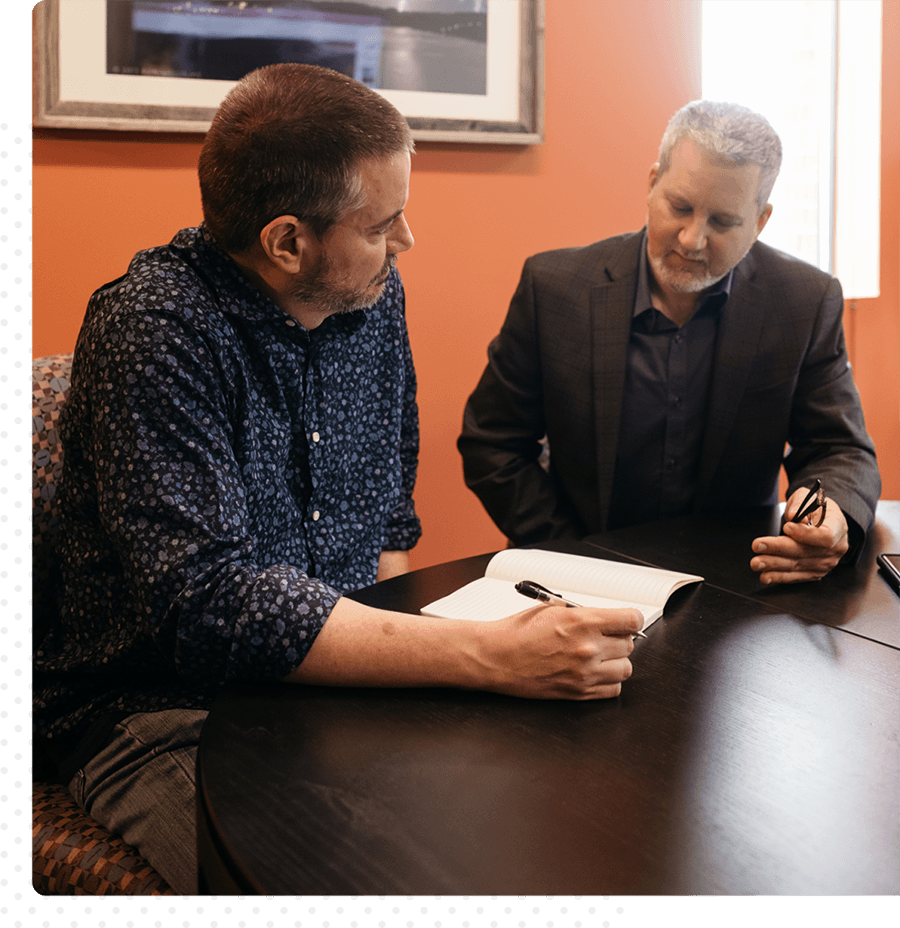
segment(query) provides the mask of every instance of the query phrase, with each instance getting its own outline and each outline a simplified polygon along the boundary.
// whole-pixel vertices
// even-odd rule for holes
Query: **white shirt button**
[[[314,443],[318,443],[320,439],[320,435],[317,431],[312,433],[312,439]]]
[[[317,510],[313,512],[312,517],[313,521],[318,521],[320,517],[320,512]]]
[[[296,321],[294,319],[290,318],[286,320],[286,325],[290,326],[294,326],[296,325]]]

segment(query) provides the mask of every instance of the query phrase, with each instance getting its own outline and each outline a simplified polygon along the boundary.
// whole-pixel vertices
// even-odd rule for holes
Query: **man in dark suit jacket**
[[[504,533],[516,544],[582,535],[694,511],[775,503],[781,465],[789,476],[787,519],[819,477],[827,491],[826,516],[784,526],[784,536],[755,539],[751,564],[765,583],[816,579],[856,553],[873,518],[881,483],[847,356],[841,321],[843,303],[840,285],[833,277],[756,241],[773,209],[767,201],[782,159],[779,138],[763,118],[740,106],[696,101],[673,116],[650,174],[647,228],[582,247],[546,252],[528,259],[502,331],[490,346],[488,366],[467,405],[459,444],[467,482]]]

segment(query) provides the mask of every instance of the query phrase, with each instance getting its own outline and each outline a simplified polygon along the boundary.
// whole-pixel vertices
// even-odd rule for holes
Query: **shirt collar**
[[[652,308],[652,302],[649,282],[650,276],[649,259],[647,253],[647,243],[648,233],[645,226],[641,240],[637,284],[632,318],[636,318],[648,309]],[[724,305],[731,290],[733,279],[734,269],[732,268],[725,276],[704,293],[702,303],[706,304],[710,298],[724,294],[724,298],[719,301],[719,309]]]
[[[196,256],[192,264],[198,264],[197,268],[216,297],[220,308],[224,313],[255,321],[280,320],[285,313],[254,286],[233,260],[219,245],[204,224],[195,229],[184,230],[173,240],[173,245],[185,247]]]

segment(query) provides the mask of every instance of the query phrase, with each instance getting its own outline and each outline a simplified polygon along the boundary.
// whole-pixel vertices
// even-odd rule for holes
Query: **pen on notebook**
[[[548,605],[562,605],[572,608],[581,608],[578,604],[566,599],[551,591],[534,581],[525,580],[515,583],[515,590],[525,596]],[[632,633],[638,637],[648,638],[642,630]]]

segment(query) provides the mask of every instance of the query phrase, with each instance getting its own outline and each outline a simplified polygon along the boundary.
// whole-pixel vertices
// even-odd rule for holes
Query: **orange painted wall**
[[[877,299],[859,300],[848,304],[845,311],[845,325],[856,381],[862,397],[867,426],[876,444],[883,484],[882,499],[900,499],[900,94],[900,1],[886,0],[883,4],[882,137],[881,164],[881,266],[880,295]]]
[[[699,3],[693,2],[582,0],[546,3],[546,97],[545,144],[531,147],[421,144],[414,160],[408,216],[417,244],[399,263],[407,291],[409,326],[418,371],[422,443],[416,499],[426,534],[412,555],[415,567],[498,548],[505,542],[463,483],[455,446],[464,402],[483,369],[487,344],[501,324],[525,256],[542,249],[586,242],[642,225],[648,171],[668,116],[699,93]],[[34,140],[34,356],[72,349],[90,292],[123,272],[135,250],[168,241],[179,228],[200,222],[200,207],[195,172],[201,137],[40,131]],[[885,497],[899,498],[897,310],[898,276],[898,149],[896,104],[892,132],[885,131],[885,207],[883,292],[880,300],[862,302],[850,321],[856,367],[868,420],[886,466],[898,477],[886,483]],[[898,49],[897,24],[889,25],[886,9],[886,69],[898,77],[887,46]]]

